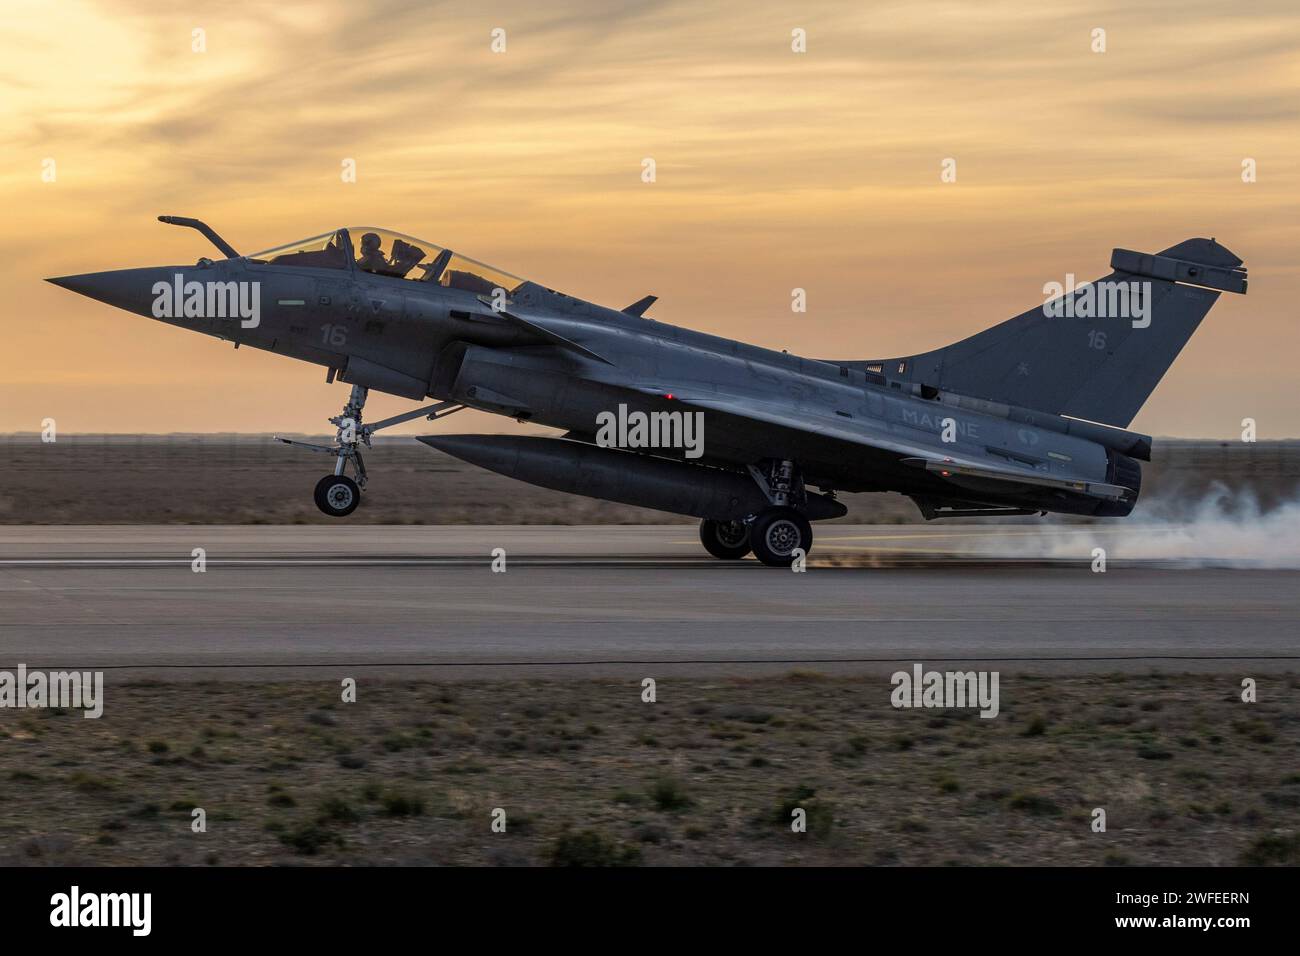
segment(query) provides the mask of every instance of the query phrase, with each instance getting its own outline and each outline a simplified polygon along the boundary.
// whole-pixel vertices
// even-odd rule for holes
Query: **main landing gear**
[[[792,507],[780,506],[766,509],[755,518],[750,527],[750,541],[754,554],[763,564],[774,567],[791,567],[801,551],[805,557],[811,548],[813,536],[810,522],[798,511]]]
[[[761,563],[775,567],[790,567],[800,555],[806,556],[810,551],[813,539],[811,524],[796,505],[805,499],[803,482],[791,460],[768,460],[750,468],[750,472],[770,502],[770,506],[742,521],[724,521],[705,519],[700,524],[700,540],[709,553],[722,560],[738,560],[752,552]]]
[[[743,521],[718,521],[710,519],[703,519],[700,526],[700,539],[706,550],[713,556],[722,560],[740,560],[751,552],[749,525]]]
[[[336,459],[334,472],[320,479],[315,488],[314,499],[317,506],[323,513],[332,517],[343,517],[352,513],[361,502],[361,491],[368,481],[360,446],[371,447],[371,437],[375,431],[422,417],[432,420],[446,416],[465,407],[454,402],[446,401],[430,405],[368,425],[362,425],[362,414],[368,395],[368,388],[353,384],[349,399],[341,414],[328,420],[336,427],[335,444],[329,445],[308,443],[276,436],[276,440],[315,452],[333,455]],[[354,468],[355,480],[345,474],[349,461]]]
[[[811,524],[801,513],[792,507],[771,507],[759,513],[749,521],[718,521],[704,518],[700,526],[700,540],[710,554],[722,560],[740,560],[752,552],[764,565],[776,567],[790,567],[794,562],[800,549],[806,557],[811,547],[813,538]]]

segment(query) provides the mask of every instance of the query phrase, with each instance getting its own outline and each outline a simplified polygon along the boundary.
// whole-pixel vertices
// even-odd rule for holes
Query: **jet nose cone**
[[[150,315],[155,283],[168,280],[170,269],[146,268],[108,271],[48,278],[48,282],[77,293],[119,308],[145,315]]]
[[[81,294],[94,295],[89,290],[95,288],[95,281],[102,273],[92,273],[48,278],[45,281]]]
[[[120,296],[126,284],[122,281],[120,272],[108,271],[48,278],[46,281],[74,292],[102,301],[109,301]]]

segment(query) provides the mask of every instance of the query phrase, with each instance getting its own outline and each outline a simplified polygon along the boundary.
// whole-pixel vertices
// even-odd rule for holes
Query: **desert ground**
[[[165,684],[111,683],[104,715],[95,721],[73,711],[7,712],[0,735],[0,768],[7,790],[0,808],[0,864],[820,865],[1003,865],[1300,864],[1300,695],[1297,675],[1261,679],[1258,704],[1242,703],[1236,683],[1211,674],[1006,679],[1001,688],[1002,714],[986,721],[970,710],[895,710],[887,679],[844,679],[794,673],[755,680],[662,680],[650,704],[637,681],[358,682],[356,703],[343,703],[338,682]],[[806,832],[791,830],[796,808],[806,813]],[[193,832],[194,808],[204,810],[206,832]],[[1105,833],[1092,829],[1098,807],[1106,812]],[[504,811],[504,833],[491,828],[496,810]]]
[[[1280,664],[1258,675],[1258,703],[1243,703],[1237,665],[1192,674],[1168,662],[1122,673],[1003,674],[1000,716],[985,721],[974,710],[894,709],[883,674],[834,675],[813,668],[721,676],[675,672],[659,676],[655,702],[645,702],[640,679],[565,675],[443,680],[357,674],[357,701],[343,702],[338,678],[151,682],[130,671],[107,671],[105,715],[92,721],[76,710],[0,708],[0,864],[833,865],[995,865],[1300,864],[1300,676]],[[45,445],[34,435],[0,439],[11,466],[0,492],[0,521],[29,538],[51,525],[124,525],[122,533],[146,532],[145,525],[326,524],[311,502],[311,487],[329,463],[258,436],[72,436]],[[649,524],[675,520],[663,514],[547,492],[461,464],[409,439],[376,441],[366,504],[351,520],[364,524]],[[1300,443],[1159,442],[1134,519],[1183,521],[1211,498],[1265,514],[1296,499]],[[48,599],[52,614],[33,617],[49,636],[87,607],[112,604],[103,632],[129,638],[144,626],[136,599],[177,616],[162,575],[116,591],[106,570],[27,571],[20,562],[6,571],[15,601]],[[286,585],[253,580],[242,613],[256,626],[293,622],[276,637],[293,647],[319,617],[319,591]],[[915,506],[897,495],[848,496],[845,523],[917,523]],[[1263,620],[1284,605],[1258,601],[1257,572],[1241,571],[1237,595],[1243,620]],[[574,566],[571,607],[582,608],[598,578]],[[419,621],[439,611],[431,594],[413,590],[403,606]],[[687,650],[707,644],[707,628],[669,634]],[[348,585],[361,595],[382,573],[357,566]],[[1197,623],[1224,616],[1223,649],[1237,647],[1229,606]],[[889,632],[896,645],[923,658],[901,623]],[[218,618],[230,638],[246,639],[229,607]],[[955,572],[940,565],[928,571],[938,589]],[[362,622],[349,637],[364,652],[367,632]],[[806,817],[806,832],[790,829],[797,809]],[[401,572],[437,580],[434,567]],[[1094,831],[1097,809],[1105,810],[1106,831]],[[193,830],[194,810],[203,810],[204,832]],[[863,625],[862,642],[884,636]],[[1170,619],[1197,611],[1171,606]]]

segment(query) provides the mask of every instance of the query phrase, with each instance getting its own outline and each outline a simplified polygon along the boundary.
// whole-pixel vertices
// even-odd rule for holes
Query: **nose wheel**
[[[332,517],[344,517],[352,513],[359,506],[361,499],[360,487],[354,480],[344,475],[329,475],[324,477],[317,483],[314,494],[314,499],[317,506],[323,513]]]

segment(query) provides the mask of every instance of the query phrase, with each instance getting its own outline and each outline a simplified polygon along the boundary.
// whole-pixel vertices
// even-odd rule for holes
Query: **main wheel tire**
[[[748,526],[739,521],[717,521],[710,519],[701,520],[699,532],[701,541],[705,549],[716,558],[723,560],[738,560],[744,558],[751,551]]]
[[[360,490],[355,480],[343,475],[327,475],[317,483],[314,494],[315,503],[324,514],[333,517],[343,517],[352,513],[359,505],[361,498]]]
[[[756,557],[765,565],[776,567],[790,567],[795,561],[795,550],[801,549],[805,557],[810,550],[813,538],[811,525],[801,513],[790,507],[773,507],[759,514],[750,528],[749,542]]]

